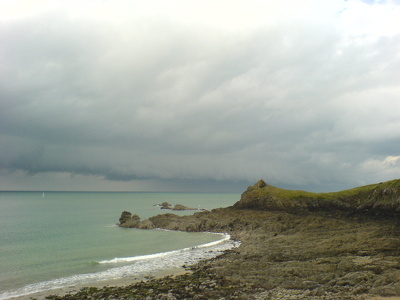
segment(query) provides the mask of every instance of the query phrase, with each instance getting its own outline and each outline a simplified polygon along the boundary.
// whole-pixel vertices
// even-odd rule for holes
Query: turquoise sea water
[[[239,198],[239,194],[201,193],[102,193],[80,192],[0,192],[0,299],[66,286],[112,279],[116,278],[142,276],[160,270],[195,262],[199,259],[208,257],[233,246],[232,242],[220,235],[205,233],[192,233],[158,230],[143,230],[119,228],[116,224],[122,211],[127,210],[144,218],[166,212],[153,205],[166,201],[172,204],[182,204],[188,206],[209,209],[233,205]],[[177,214],[192,214],[192,211],[177,212]]]

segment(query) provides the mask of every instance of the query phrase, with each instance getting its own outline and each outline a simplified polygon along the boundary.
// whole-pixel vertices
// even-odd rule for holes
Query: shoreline
[[[81,286],[69,287],[66,291],[55,290],[22,298],[14,298],[14,300],[32,300],[34,296],[40,297],[51,296],[50,300],[101,299],[192,299],[196,297],[203,299],[249,299],[258,300],[267,299],[382,300],[398,300],[400,284],[398,280],[400,274],[397,267],[400,260],[400,239],[397,234],[399,227],[390,221],[378,221],[370,219],[338,218],[312,214],[289,214],[285,212],[275,212],[229,209],[216,210],[199,215],[181,217],[178,226],[176,217],[171,217],[170,222],[165,223],[167,229],[173,226],[192,228],[193,222],[198,221],[207,226],[206,231],[226,231],[233,239],[241,242],[240,246],[224,252],[220,255],[194,264],[190,273],[182,269],[164,273],[145,281],[132,281],[127,278],[121,281],[86,285],[94,288],[93,290],[77,291]],[[103,284],[108,284],[112,286],[102,288]],[[77,292],[71,295],[67,292]]]
[[[186,248],[179,249],[160,253],[132,257],[120,258],[122,260],[127,262],[134,261],[138,263],[134,265],[128,264],[119,268],[127,268],[132,270],[120,278],[102,279],[85,283],[67,284],[63,287],[59,287],[47,289],[40,291],[34,291],[31,293],[16,295],[12,295],[0,299],[7,300],[13,299],[18,300],[45,299],[45,297],[51,295],[64,296],[69,294],[78,292],[83,288],[121,287],[148,280],[162,278],[167,276],[172,277],[192,273],[187,268],[195,265],[201,261],[211,259],[223,253],[223,251],[237,247],[237,243],[231,240],[231,236],[226,233],[207,232],[207,233],[220,236],[219,240]],[[153,268],[148,271],[140,271],[141,265],[153,265]],[[113,260],[102,262],[107,264]],[[163,229],[155,229],[158,230],[169,230]],[[81,277],[81,274],[76,275]]]
[[[84,284],[80,284],[47,290],[18,296],[12,296],[3,300],[22,300],[45,299],[45,297],[54,295],[61,296],[61,297],[69,294],[79,292],[82,288],[93,287],[97,288],[112,287],[122,287],[132,285],[130,284],[146,281],[150,278],[159,279],[168,276],[174,277],[191,273],[191,271],[186,269],[182,267],[176,267],[154,272],[150,272],[146,275],[136,276],[114,279],[104,280],[96,282]]]

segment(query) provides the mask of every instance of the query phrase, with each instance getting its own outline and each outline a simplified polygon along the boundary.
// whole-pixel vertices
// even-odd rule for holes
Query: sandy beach
[[[83,288],[89,286],[91,287],[102,288],[106,286],[113,286],[120,287],[127,286],[135,282],[139,282],[151,277],[156,279],[168,276],[174,277],[177,276],[190,273],[191,272],[183,268],[171,268],[163,271],[151,273],[140,277],[134,277],[122,278],[111,280],[101,281],[88,284],[83,284],[71,286],[44,291],[21,296],[12,297],[8,299],[20,300],[45,299],[46,296],[55,295],[62,296],[73,293],[77,292]]]

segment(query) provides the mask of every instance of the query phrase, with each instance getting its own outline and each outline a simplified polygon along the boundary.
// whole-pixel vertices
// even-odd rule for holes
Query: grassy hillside
[[[380,183],[368,185],[338,192],[324,193],[315,193],[298,190],[288,190],[275,187],[267,184],[262,180],[251,186],[243,193],[241,199],[233,206],[236,208],[245,209],[274,210],[294,212],[317,211],[335,212],[358,213],[383,216],[395,215],[400,214],[400,179]]]

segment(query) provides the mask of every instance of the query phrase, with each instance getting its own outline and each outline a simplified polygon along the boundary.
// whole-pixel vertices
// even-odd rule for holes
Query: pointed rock
[[[132,216],[132,214],[131,213],[127,211],[123,211],[120,218],[119,219],[119,223],[121,224],[125,223],[129,220],[131,220]]]
[[[257,187],[260,188],[264,188],[264,187],[268,186],[263,179],[260,179],[257,183]]]

